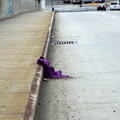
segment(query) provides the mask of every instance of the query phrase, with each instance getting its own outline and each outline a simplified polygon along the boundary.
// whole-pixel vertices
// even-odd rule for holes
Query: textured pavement
[[[36,73],[38,69],[38,65],[36,63],[37,59],[42,55],[43,55],[47,54],[47,50],[46,50],[48,46],[46,46],[47,41],[50,34],[50,29],[52,21],[53,16],[53,12],[48,11],[50,12],[35,12],[23,14],[14,17],[9,19],[0,20],[0,120],[25,120],[29,119],[31,120],[34,118],[35,112],[35,108],[37,100],[37,94],[39,91],[42,73],[41,75],[41,69],[39,68],[39,74],[37,78],[35,78]],[[33,87],[35,87],[34,92],[33,91]]]

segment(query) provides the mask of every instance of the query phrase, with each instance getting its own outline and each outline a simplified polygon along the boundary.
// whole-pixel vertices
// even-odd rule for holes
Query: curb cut
[[[34,78],[31,86],[31,90],[28,101],[25,112],[23,120],[35,120],[36,110],[37,108],[39,95],[40,89],[41,84],[43,75],[43,67],[41,66],[39,64]],[[44,56],[42,57],[46,58],[48,49],[49,47],[50,38],[51,34],[52,27],[55,14],[55,12],[53,12],[50,25],[49,28],[46,38],[45,42],[41,56]]]

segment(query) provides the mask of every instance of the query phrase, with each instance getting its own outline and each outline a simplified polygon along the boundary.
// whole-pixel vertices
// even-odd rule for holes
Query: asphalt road
[[[64,74],[69,75],[69,78],[55,79],[48,79],[48,82],[43,82],[41,88],[40,98],[39,102],[37,118],[36,120],[120,120],[120,53],[120,33],[119,35],[120,27],[120,12],[105,12],[97,11],[95,12],[60,12],[56,13],[50,47],[48,54],[48,59],[51,63],[51,66],[54,66],[56,70],[62,70]],[[73,44],[67,44],[66,40],[67,42],[73,42]]]
[[[47,0],[46,3],[46,11],[51,11],[53,7],[54,11],[61,12],[72,12],[87,11],[97,11],[97,4],[92,3],[94,4],[85,4],[83,3],[81,8],[79,4],[73,4],[72,2],[70,3],[63,3],[63,0],[52,0],[54,1],[50,0]],[[107,3],[107,10],[106,8],[107,11],[110,10],[109,6],[108,5],[110,4]]]
[[[50,1],[46,1],[46,11],[51,11],[53,7],[54,9],[54,11],[61,12],[70,12],[85,11],[96,11],[97,10],[97,6],[95,5],[83,4],[81,8],[79,4],[73,4],[72,2],[70,3],[63,3],[63,1],[61,0],[53,0],[53,3],[52,0]]]

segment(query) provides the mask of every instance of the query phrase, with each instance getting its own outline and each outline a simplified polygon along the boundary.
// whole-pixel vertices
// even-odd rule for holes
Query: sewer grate
[[[77,44],[77,41],[57,41],[50,44],[53,45],[58,45],[71,44]]]

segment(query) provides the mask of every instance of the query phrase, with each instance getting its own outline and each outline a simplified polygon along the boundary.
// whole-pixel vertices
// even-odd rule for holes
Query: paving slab
[[[25,116],[27,107],[29,103],[28,102],[30,98],[31,91],[31,87],[35,78],[35,75],[38,68],[38,66],[36,63],[37,59],[43,54],[46,44],[46,40],[50,31],[52,16],[53,18],[53,12],[49,11],[49,12],[44,11],[44,12],[39,11],[41,12],[34,12],[22,14],[9,19],[0,20],[0,120],[17,120],[30,119],[26,117]],[[35,110],[34,111],[35,107],[34,107],[31,114],[34,114]],[[34,115],[32,115],[31,120],[34,119]],[[43,71],[38,71],[41,72]]]

